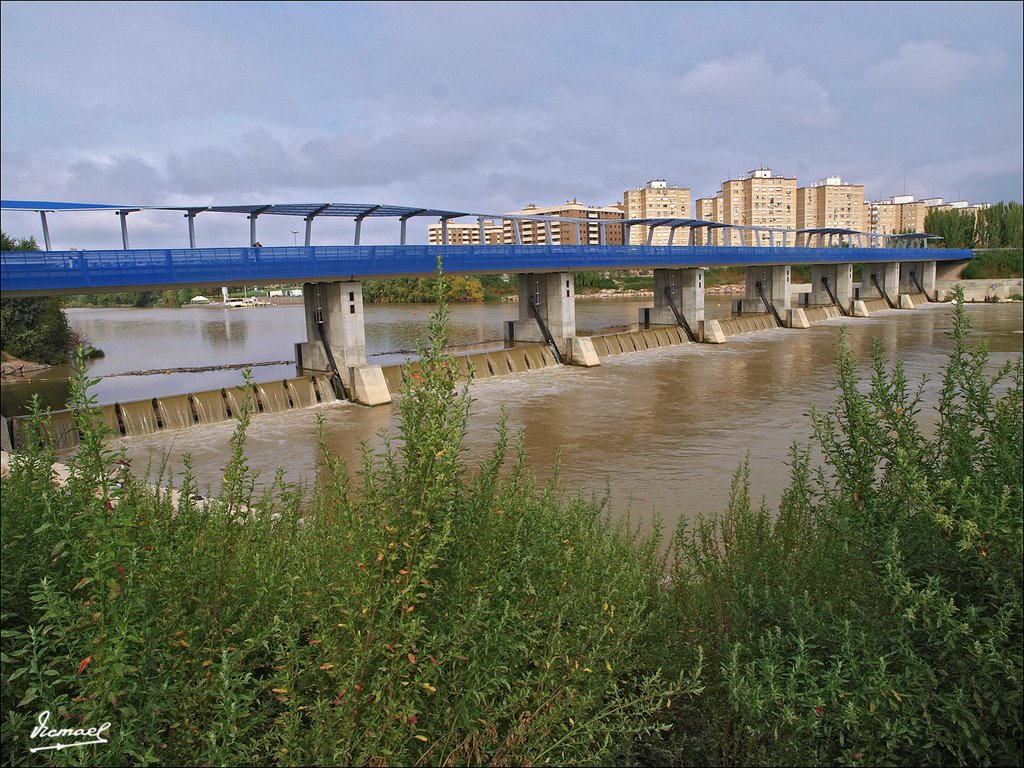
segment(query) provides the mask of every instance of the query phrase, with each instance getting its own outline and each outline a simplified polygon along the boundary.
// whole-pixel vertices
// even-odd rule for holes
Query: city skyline
[[[368,201],[499,212],[578,199],[599,206],[622,202],[622,192],[658,178],[691,189],[693,200],[717,193],[722,182],[764,165],[806,184],[837,174],[864,187],[865,199],[878,200],[902,194],[989,203],[1023,198],[1022,9],[1019,3],[691,4],[579,4],[223,3],[3,3],[0,165],[3,198],[153,205]],[[53,234],[83,248],[109,241],[110,216],[62,221]],[[170,219],[133,226],[133,244],[167,245],[182,240],[183,224]],[[236,229],[199,217],[200,239],[209,245],[239,241]],[[35,234],[38,225],[3,214],[8,234]],[[289,223],[278,233],[261,221],[271,240],[291,243]],[[346,237],[317,226],[331,240]]]

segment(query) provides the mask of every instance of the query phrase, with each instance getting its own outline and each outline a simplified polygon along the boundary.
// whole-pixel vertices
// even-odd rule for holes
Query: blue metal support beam
[[[207,210],[206,206],[196,208],[187,208],[184,216],[187,220],[189,236],[189,244],[190,248],[196,248],[195,225],[195,217],[201,212]]]
[[[368,216],[381,207],[382,206],[376,205],[369,208],[355,217],[355,228],[354,241],[353,245],[356,246],[360,245],[361,227],[362,221]]]
[[[428,209],[415,209],[399,217],[400,221],[400,244],[404,246],[407,244],[407,224],[409,219],[425,213]]]

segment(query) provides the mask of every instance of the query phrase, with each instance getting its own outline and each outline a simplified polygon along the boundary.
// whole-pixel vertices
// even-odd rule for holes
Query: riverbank
[[[653,298],[654,294],[653,289],[600,289],[576,293],[576,298]],[[706,286],[704,291],[706,295],[740,294],[745,292],[745,285],[740,283]],[[516,301],[517,297],[513,295],[507,298],[511,301]]]
[[[1018,277],[1002,279],[966,279],[962,278],[936,281],[936,301],[947,302],[953,300],[955,289],[959,286],[963,291],[965,302],[996,302],[1021,301],[1024,297],[1024,279]]]
[[[0,354],[2,361],[0,361],[0,378],[14,380],[24,380],[29,378],[28,374],[46,370],[53,367],[47,364],[20,360],[4,352]]]

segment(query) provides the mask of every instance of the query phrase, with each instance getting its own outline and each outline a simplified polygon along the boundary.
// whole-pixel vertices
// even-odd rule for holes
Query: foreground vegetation
[[[934,438],[919,429],[920,397],[877,345],[871,381],[860,383],[849,347],[840,337],[835,406],[812,417],[823,464],[812,467],[809,449],[793,447],[790,485],[775,514],[749,499],[746,466],[736,472],[729,509],[660,541],[608,520],[601,505],[534,482],[516,441],[501,427],[491,457],[470,472],[460,458],[471,405],[446,345],[444,303],[431,318],[431,340],[416,381],[406,378],[397,434],[352,474],[324,451],[317,479],[305,490],[277,482],[259,497],[245,455],[247,412],[238,422],[219,500],[200,503],[186,474],[180,508],[124,474],[107,448],[81,372],[75,386],[81,443],[66,490],[50,483],[51,450],[43,445],[18,458],[2,487],[2,747],[11,764],[552,764],[856,765],[1017,764],[1022,750],[1022,364],[986,375],[987,351],[967,345],[968,320],[958,302],[952,350],[943,378]],[[44,708],[60,722],[87,727],[110,722],[110,744],[29,755],[28,736]]]

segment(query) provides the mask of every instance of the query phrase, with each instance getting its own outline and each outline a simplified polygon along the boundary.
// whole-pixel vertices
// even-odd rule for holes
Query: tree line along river
[[[725,509],[732,475],[749,454],[752,495],[774,507],[788,479],[785,464],[792,441],[810,441],[810,407],[827,408],[833,399],[834,361],[840,325],[848,325],[850,342],[866,378],[872,337],[880,338],[892,360],[901,360],[912,384],[928,375],[922,419],[934,423],[932,408],[950,342],[951,306],[933,303],[913,311],[885,311],[866,319],[832,320],[801,330],[782,329],[732,336],[726,345],[692,344],[607,357],[598,368],[557,367],[475,381],[470,390],[474,403],[464,459],[471,468],[488,454],[503,409],[513,430],[522,429],[528,461],[542,481],[551,477],[557,457],[565,487],[591,495],[609,493],[613,514],[647,522],[655,512],[668,524]],[[107,355],[89,363],[89,377],[101,379],[92,390],[102,404],[231,387],[243,381],[240,369],[122,376],[131,371],[268,363],[251,369],[254,381],[266,382],[295,377],[293,346],[305,333],[301,305],[247,309],[67,309],[73,328]],[[354,471],[358,466],[362,443],[379,448],[381,428],[395,429],[396,406],[365,407],[341,402],[255,417],[249,432],[248,459],[268,483],[279,465],[289,480],[307,479],[316,468],[316,415],[322,415],[329,447]],[[229,454],[233,421],[119,440],[137,473],[164,465],[177,476],[185,453],[191,454],[200,488],[216,490]],[[430,305],[366,305],[366,338],[371,364],[400,364],[425,337]],[[993,367],[1023,352],[1022,303],[967,305],[974,339],[989,342]],[[514,304],[451,305],[451,344],[477,349],[500,349],[502,321],[515,317]],[[583,334],[628,326],[650,299],[578,299],[577,326]],[[24,383],[3,384],[3,415],[18,413],[34,391],[56,409],[66,396],[69,367],[56,367]],[[708,318],[729,316],[728,298],[707,296]]]

